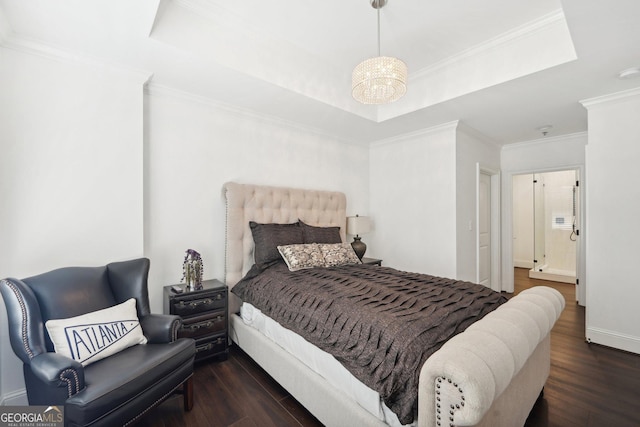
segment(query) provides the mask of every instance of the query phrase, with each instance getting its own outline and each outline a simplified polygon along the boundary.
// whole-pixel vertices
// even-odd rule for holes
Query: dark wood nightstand
[[[381,267],[382,261],[383,260],[379,259],[363,257],[361,260],[363,264],[377,265]]]
[[[184,322],[178,333],[178,337],[188,337],[196,340],[196,353],[195,360],[197,361],[216,356],[221,356],[226,359],[228,355],[228,289],[225,284],[217,280],[207,280],[202,282],[203,289],[191,291],[185,290],[186,284],[179,285],[183,290],[182,294],[171,291],[172,285],[165,286],[163,290],[164,296],[164,314],[180,315]]]

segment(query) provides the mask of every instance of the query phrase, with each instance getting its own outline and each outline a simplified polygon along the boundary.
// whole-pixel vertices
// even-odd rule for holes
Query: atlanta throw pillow
[[[86,366],[123,350],[131,346],[139,344],[145,344],[147,340],[142,331],[136,312],[136,300],[132,298],[118,305],[72,318],[60,319],[54,319],[47,321],[45,325],[55,348],[55,352],[71,358]]]

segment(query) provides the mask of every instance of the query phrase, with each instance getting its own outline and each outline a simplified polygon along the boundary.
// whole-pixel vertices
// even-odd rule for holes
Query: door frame
[[[501,241],[500,237],[501,223],[500,207],[501,205],[501,171],[482,166],[480,163],[476,163],[476,214],[475,221],[476,225],[475,240],[476,264],[476,282],[479,283],[480,279],[480,255],[479,246],[480,240],[479,236],[480,230],[479,224],[480,212],[480,174],[489,175],[491,184],[490,189],[490,223],[491,265],[490,269],[491,273],[490,288],[496,291],[501,291]]]
[[[502,183],[502,275],[501,287],[503,291],[514,292],[513,234],[513,175],[530,174],[571,170],[578,170],[579,177],[579,224],[580,236],[578,240],[576,277],[579,281],[576,294],[578,304],[586,307],[586,288],[587,284],[586,263],[586,220],[586,178],[584,164],[561,165],[553,168],[539,168],[504,171]]]

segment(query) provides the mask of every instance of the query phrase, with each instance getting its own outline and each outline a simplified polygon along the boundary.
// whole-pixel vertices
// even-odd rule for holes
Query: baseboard
[[[26,389],[21,389],[0,395],[0,406],[28,406],[28,400],[26,392]]]
[[[513,264],[514,262],[514,267],[519,268],[523,268],[532,269],[533,267],[533,263],[532,261],[524,260],[514,259]]]
[[[636,354],[640,354],[640,337],[627,335],[598,328],[587,327],[586,330],[586,338],[588,342],[599,344],[625,351],[631,352]]]
[[[552,272],[546,271],[535,271],[532,269],[529,273],[530,278],[546,280],[565,283],[572,284],[576,284],[576,279],[575,274],[573,275],[557,274]]]

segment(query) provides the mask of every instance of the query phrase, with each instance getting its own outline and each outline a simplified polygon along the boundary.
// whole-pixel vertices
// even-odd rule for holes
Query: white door
[[[478,241],[479,271],[478,273],[479,283],[487,287],[491,287],[491,175],[480,172],[478,201],[479,205],[478,226]]]

